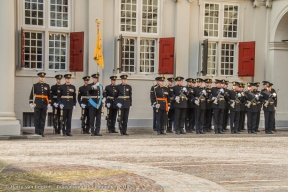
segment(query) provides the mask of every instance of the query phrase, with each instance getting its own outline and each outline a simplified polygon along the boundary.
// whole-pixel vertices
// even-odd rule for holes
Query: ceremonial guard
[[[175,80],[177,84],[173,88],[171,92],[170,90],[170,97],[172,97],[176,100],[175,101],[173,104],[173,106],[175,110],[175,114],[174,118],[175,124],[175,133],[178,134],[186,134],[186,133],[183,129],[184,127],[186,114],[187,104],[187,96],[186,96],[188,91],[186,87],[184,86],[182,86],[184,77],[176,77]]]
[[[223,115],[226,103],[225,99],[224,98],[224,94],[225,92],[223,88],[222,89],[222,84],[224,84],[226,82],[222,80],[215,79],[215,88],[214,86],[211,90],[213,105],[212,103],[213,114],[214,124],[214,128],[215,134],[224,134],[224,132],[222,132],[223,124]]]
[[[89,124],[89,120],[90,120],[89,116],[89,112],[88,99],[89,99],[88,94],[88,85],[90,80],[90,76],[85,76],[82,78],[84,81],[84,85],[80,87],[79,86],[78,95],[78,102],[81,108],[81,123],[82,133],[85,134],[90,134],[89,129],[90,129]]]
[[[245,85],[244,83],[240,83],[240,85],[239,89],[241,94],[241,97],[240,102],[241,100],[240,107],[240,112],[239,127],[238,132],[243,132],[245,129],[245,105],[246,101],[245,97],[246,99],[244,92]]]
[[[101,120],[102,105],[103,93],[103,89],[102,85],[98,82],[98,77],[99,79],[100,74],[96,73],[98,74],[92,74],[91,77],[92,77],[93,83],[89,84],[87,88],[88,92],[89,99],[88,100],[89,114],[90,122],[91,136],[103,136],[100,134]]]
[[[65,74],[64,76],[65,80],[65,84],[61,85],[58,91],[58,103],[61,110],[63,110],[63,126],[62,130],[63,132],[63,136],[72,136],[71,131],[71,127],[72,115],[73,111],[76,107],[76,90],[75,86],[70,83],[71,77],[73,75],[69,74]]]
[[[127,75],[122,75],[120,76],[121,80],[121,84],[120,84],[116,86],[116,90],[115,101],[117,106],[119,110],[119,125],[120,135],[129,135],[127,132],[127,128],[129,113],[130,109],[132,106],[132,88],[131,86],[127,84]]]
[[[42,72],[37,74],[38,76],[39,82],[32,85],[32,87],[29,99],[29,104],[31,108],[31,111],[34,107],[34,118],[35,134],[42,135],[43,138],[44,136],[44,130],[46,118],[47,110],[50,106],[51,100],[50,88],[49,84],[45,83],[44,82],[45,77],[46,73]],[[35,98],[33,98],[34,96],[35,94]]]
[[[226,90],[225,94],[228,99],[229,108],[230,112],[230,126],[231,134],[239,134],[239,128],[240,110],[240,105],[241,101],[240,100],[242,95],[241,94],[239,90],[239,88],[240,84],[237,82],[232,82],[233,85],[232,90]]]
[[[169,110],[170,103],[169,88],[164,86],[164,83],[165,77],[157,77],[158,85],[159,86],[155,87],[153,91],[155,93],[152,95],[151,102],[154,107],[155,105],[157,116],[157,122],[158,128],[157,133],[158,135],[162,134],[166,134],[165,131],[165,127],[167,119],[167,114]]]
[[[257,104],[257,100],[259,100],[259,95],[254,93],[256,92],[253,90],[256,88],[254,83],[250,82],[252,83],[247,83],[248,89],[245,93],[246,100],[245,109],[246,113],[247,111],[247,123],[248,133],[250,134],[254,134],[256,133],[255,129],[256,129],[257,116],[258,108]]]
[[[194,80],[193,78],[188,78],[186,79],[187,85],[186,87],[188,92],[187,97],[188,97],[187,104],[186,116],[185,127],[187,133],[192,133],[194,128],[195,123],[193,123],[193,121],[195,122],[195,116],[194,109],[193,107],[195,106],[194,99],[194,91],[192,85],[192,84]]]
[[[229,110],[228,101],[226,99],[228,97],[223,97],[225,98],[225,108],[223,114],[223,120],[222,131],[225,132],[227,131],[228,118],[229,114]],[[223,80],[221,80],[225,82],[224,83],[223,85],[222,83],[223,87],[225,93],[228,89],[229,81]]]
[[[62,127],[60,119],[60,109],[58,105],[58,91],[61,85],[62,78],[63,76],[59,74],[55,76],[56,82],[56,84],[51,86],[51,90],[50,90],[52,102],[53,116],[53,123],[54,133],[56,134],[60,134]]]
[[[104,92],[103,97],[107,98],[106,99],[105,103],[107,110],[107,119],[106,117],[107,122],[108,132],[111,133],[119,133],[115,130],[115,126],[117,114],[118,109],[115,102],[114,101],[116,94],[116,82],[117,76],[110,76],[111,84],[106,86]]]
[[[212,79],[205,79],[204,82],[205,82],[205,86],[204,89],[205,89],[207,93],[206,98],[206,105],[204,125],[204,132],[211,132],[212,128],[212,97],[211,87],[212,85]]]
[[[173,97],[170,97],[170,108],[168,114],[167,130],[167,133],[173,133],[172,128],[173,127],[174,127],[175,130],[175,126],[172,125],[174,124],[174,118],[175,112],[174,107],[173,105],[175,101],[174,101]],[[170,96],[170,91],[173,91],[174,78],[172,76],[171,78],[167,78],[168,82],[168,86],[167,86],[169,89],[169,94]]]
[[[257,112],[257,118],[255,132],[260,132],[259,127],[260,119],[260,115],[262,108],[262,104],[260,100],[257,100],[258,111]],[[258,82],[253,83],[255,84],[255,94],[260,94],[259,87],[260,83]]]
[[[157,127],[157,115],[155,106],[152,104],[153,114],[153,131],[157,131],[158,130]],[[154,83],[150,90],[150,102],[153,96],[155,87],[159,86],[158,85],[158,82],[156,77],[155,79],[156,83],[154,86]]]
[[[266,82],[266,88],[261,91],[261,95],[262,97],[261,99],[263,103],[264,116],[265,120],[265,133],[268,134],[273,134],[272,129],[273,129],[274,117],[274,112],[277,105],[277,95],[275,91],[272,91],[272,86],[273,84],[268,82],[267,84]]]
[[[205,115],[206,105],[206,98],[207,94],[206,90],[202,87],[202,82],[203,84],[204,80],[200,78],[197,78],[197,86],[193,88],[194,94],[194,103],[196,104],[195,113],[195,114],[196,134],[205,134],[205,132],[203,131]]]

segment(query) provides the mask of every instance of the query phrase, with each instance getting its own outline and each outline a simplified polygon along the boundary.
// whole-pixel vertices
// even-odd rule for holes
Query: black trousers
[[[256,127],[257,117],[257,112],[251,112],[247,111],[247,124],[248,132],[255,131]]]
[[[89,111],[89,107],[85,107],[87,108],[84,108],[84,119],[83,118],[84,124],[82,121],[82,127],[84,132],[89,132],[90,126],[90,120]],[[83,109],[81,109],[81,117],[82,115],[82,111]]]
[[[121,112],[120,118],[121,128],[123,130],[119,130],[122,134],[126,134],[127,132],[127,127],[129,114],[130,108],[122,108],[118,110],[122,111]]]
[[[157,116],[157,120],[158,130],[156,131],[162,131],[162,132],[164,131],[167,119],[167,114],[166,110],[158,110]]]
[[[116,108],[110,108],[109,110],[109,114],[108,118],[110,121],[110,125],[108,127],[108,131],[115,131],[115,127],[117,114],[118,109]]]
[[[226,130],[227,129],[228,119],[229,110],[228,109],[224,109],[223,115],[223,119],[222,130]]]
[[[194,108],[187,108],[186,110],[186,114],[185,127],[186,131],[193,131],[195,124],[195,117]]]
[[[45,124],[46,119],[47,107],[43,108],[34,108],[34,122],[35,130],[35,134],[41,135],[44,134],[44,130]]]
[[[274,118],[274,111],[266,111],[264,110],[265,126],[265,133],[270,132],[271,132],[273,128]]]
[[[92,134],[97,133],[101,132],[100,131],[101,121],[101,114],[102,106],[99,107],[99,109],[95,108],[92,106],[90,106],[89,109],[90,124],[91,132]]]
[[[183,127],[184,128],[186,113],[186,108],[175,108],[175,131],[182,131]]]
[[[205,112],[205,119],[204,128],[207,130],[211,130],[212,128],[212,109],[206,109]]]
[[[71,132],[71,127],[72,115],[73,109],[63,109],[63,134],[67,133],[66,134],[72,133]]]
[[[167,131],[168,129],[168,131],[172,131],[173,123],[174,121],[175,109],[170,109],[168,113],[168,123],[167,121],[168,125]]]
[[[196,128],[196,132],[203,131],[204,123],[205,109],[195,109],[195,120]]]
[[[239,127],[240,121],[239,122],[240,116],[240,111],[230,111],[230,125],[231,133],[235,133],[239,131]]]
[[[213,109],[214,126],[215,133],[217,133],[221,131],[223,127],[223,119],[224,121],[223,115],[224,111],[223,109],[219,109],[215,108],[216,109]]]
[[[276,129],[275,120],[276,119],[275,116],[276,111],[274,109],[274,114],[273,125],[273,129],[271,130],[275,130]]]
[[[255,128],[256,132],[259,128],[260,118],[260,111],[258,112],[257,113],[256,126]]]
[[[155,106],[153,109],[153,130],[156,130],[154,131],[158,130],[157,125],[157,114]]]
[[[239,126],[238,131],[246,129],[244,128],[245,126],[245,111],[240,111],[240,113]]]
[[[53,106],[52,105],[53,113],[53,127],[55,130],[55,132],[60,133],[61,129],[60,113],[61,109],[60,111],[60,107],[57,107],[57,108]]]

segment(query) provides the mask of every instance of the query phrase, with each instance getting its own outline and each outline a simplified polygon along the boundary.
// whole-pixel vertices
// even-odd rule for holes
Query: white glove
[[[206,90],[202,90],[202,92],[206,97],[207,92],[206,94]]]
[[[181,89],[185,92],[187,92],[187,91],[186,87],[184,87]]]
[[[241,98],[241,94],[240,93],[237,94],[239,98],[240,96]]]
[[[259,94],[255,95],[255,97],[258,101],[259,99],[259,95],[257,95]]]
[[[278,95],[275,93],[272,94],[274,98],[275,97]]]
[[[169,112],[170,108],[168,105],[168,110]]]
[[[55,103],[53,104],[55,108],[58,108],[58,103]]]
[[[158,110],[160,108],[160,104],[157,104],[156,107]]]
[[[117,103],[117,107],[120,108],[122,107],[122,104],[121,103]]]
[[[34,104],[32,103],[29,104],[31,108],[34,108]]]
[[[153,104],[152,107],[153,108],[156,106]]]
[[[195,100],[194,103],[197,104],[198,102],[198,100]]]
[[[220,90],[221,93],[224,93],[224,89],[222,87]]]
[[[179,100],[180,98],[181,97],[177,96],[176,95],[175,100]]]
[[[73,110],[77,109],[76,108],[76,106],[73,106]]]
[[[51,106],[51,104],[48,104],[47,107],[48,110]]]
[[[130,110],[132,110],[132,106],[130,106]]]
[[[274,108],[275,112],[277,108],[275,106]]]
[[[81,104],[81,106],[83,109],[87,106],[85,104]]]
[[[97,83],[92,86],[93,89],[97,89],[98,86]]]
[[[109,103],[106,104],[107,108],[110,108],[111,104]]]
[[[217,97],[212,97],[212,100],[215,100],[216,98]]]
[[[63,109],[64,107],[64,105],[62,104],[60,104],[60,109]]]

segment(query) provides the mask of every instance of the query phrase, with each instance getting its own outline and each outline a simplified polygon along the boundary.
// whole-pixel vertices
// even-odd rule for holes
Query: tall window
[[[22,22],[24,33],[24,69],[54,70],[67,70],[67,49],[68,39],[67,37],[70,31],[70,11],[70,0],[22,0],[23,4],[23,22]],[[48,48],[48,54],[46,57],[44,53]],[[45,42],[47,38],[48,42]]]
[[[121,72],[146,73],[155,73],[155,68],[157,64],[156,58],[157,50],[158,49],[157,44],[159,36],[159,12],[160,0],[121,0],[119,4],[120,18],[119,26],[120,32],[124,38],[122,44],[122,58],[120,61]],[[140,63],[137,65],[137,61]]]
[[[235,54],[237,46],[236,46],[239,41],[238,36],[238,31],[239,5],[231,5],[223,3],[204,3],[203,28],[203,39],[208,39],[209,42],[208,47],[207,75],[216,75],[231,76],[237,74],[237,71],[235,71],[237,63],[236,64]]]

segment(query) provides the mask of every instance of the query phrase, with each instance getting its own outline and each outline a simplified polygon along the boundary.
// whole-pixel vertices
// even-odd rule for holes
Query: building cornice
[[[272,6],[272,0],[253,0],[253,4],[254,8],[256,8],[262,6],[266,6],[266,8],[271,8]]]
[[[269,50],[283,50],[288,51],[288,42],[270,42],[269,45]]]

